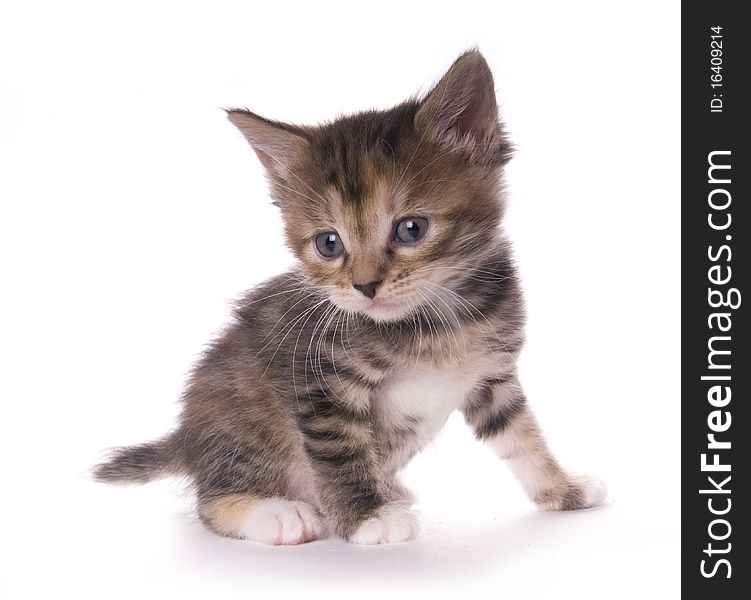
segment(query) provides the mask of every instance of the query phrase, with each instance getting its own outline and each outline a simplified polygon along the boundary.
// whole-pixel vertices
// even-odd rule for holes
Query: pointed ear
[[[288,174],[290,166],[294,159],[304,152],[308,145],[307,137],[303,129],[287,124],[269,120],[243,109],[228,109],[227,114],[229,119],[242,133],[251,146],[270,175],[275,175],[284,179]]]
[[[462,145],[474,142],[482,141],[499,131],[498,111],[492,74],[488,65],[481,53],[477,50],[470,50],[458,58],[434,88],[425,98],[415,117],[415,123],[419,129],[431,131],[438,136]]]

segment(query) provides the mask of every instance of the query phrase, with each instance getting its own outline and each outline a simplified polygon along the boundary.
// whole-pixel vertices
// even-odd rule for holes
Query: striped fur
[[[237,304],[234,320],[195,366],[184,394],[180,426],[161,441],[119,450],[94,472],[100,480],[142,482],[163,474],[185,475],[195,484],[200,518],[217,533],[272,543],[300,543],[332,532],[358,543],[400,542],[415,536],[418,524],[409,510],[411,497],[398,480],[398,472],[438,431],[452,411],[461,410],[478,438],[489,443],[511,465],[531,499],[546,509],[573,509],[593,505],[602,499],[592,481],[567,475],[552,456],[528,407],[516,375],[515,362],[524,340],[523,300],[510,248],[499,227],[503,216],[502,171],[512,152],[498,119],[492,76],[482,56],[475,50],[462,55],[430,93],[386,111],[365,112],[312,128],[273,122],[241,109],[229,111],[230,120],[241,130],[267,169],[272,195],[283,214],[287,243],[299,259],[297,267],[254,288]],[[427,219],[427,233],[418,243],[402,244],[393,237],[396,224],[409,216]],[[341,257],[325,258],[315,249],[315,236],[333,230],[345,245]],[[374,299],[363,294],[354,284],[379,281]]]

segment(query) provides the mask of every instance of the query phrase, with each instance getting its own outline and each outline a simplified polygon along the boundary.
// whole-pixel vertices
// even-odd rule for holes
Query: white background
[[[3,2],[0,12],[0,198],[2,465],[2,598],[161,598],[288,597],[450,597],[483,592],[496,598],[670,598],[678,596],[679,522],[679,4],[675,2],[425,2],[373,2],[159,3]],[[507,170],[512,203],[507,228],[515,244],[529,303],[529,338],[520,369],[528,396],[564,465],[601,476],[611,488],[607,507],[579,513],[541,515],[526,500],[505,467],[474,441],[459,416],[407,470],[407,479],[420,497],[424,533],[416,543],[363,549],[332,540],[295,548],[274,548],[216,537],[200,527],[178,482],[123,489],[92,483],[86,471],[106,447],[150,440],[173,426],[181,384],[193,359],[229,316],[229,300],[290,264],[257,160],[218,107],[240,105],[282,121],[315,122],[358,109],[389,106],[430,87],[461,51],[477,44],[494,70],[501,109],[519,152]]]

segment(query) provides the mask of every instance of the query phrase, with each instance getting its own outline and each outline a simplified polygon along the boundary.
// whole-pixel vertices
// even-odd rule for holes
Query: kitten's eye
[[[326,232],[328,233],[319,234],[315,239],[315,245],[319,253],[326,258],[332,258],[340,256],[344,249],[343,245],[337,233],[333,232]]]
[[[411,217],[402,221],[397,225],[394,236],[395,241],[406,243],[416,242],[424,236],[428,227],[428,223],[427,219],[420,217]]]

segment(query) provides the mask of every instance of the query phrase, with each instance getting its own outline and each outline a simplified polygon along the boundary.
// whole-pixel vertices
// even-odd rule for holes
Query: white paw
[[[310,506],[304,502],[279,499],[264,500],[251,507],[241,524],[240,533],[245,538],[272,545],[294,545],[314,540],[324,536],[325,528],[321,520]]]
[[[588,476],[578,476],[573,478],[580,488],[583,498],[584,508],[589,508],[601,505],[605,500],[607,496],[607,488],[605,483],[599,478]]]
[[[535,495],[534,500],[542,511],[567,511],[591,508],[602,504],[607,496],[607,490],[605,485],[600,479],[583,475],[570,476],[556,487],[540,491]]]
[[[416,516],[406,505],[399,503],[387,503],[379,509],[377,515],[362,522],[348,540],[357,544],[370,545],[402,542],[414,539],[419,531],[419,526]]]

